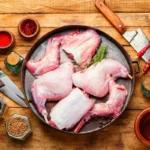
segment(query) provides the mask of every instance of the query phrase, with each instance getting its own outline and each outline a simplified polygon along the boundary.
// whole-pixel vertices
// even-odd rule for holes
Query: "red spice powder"
[[[11,43],[12,39],[10,34],[6,32],[0,32],[0,47],[5,47],[9,45]]]
[[[36,24],[33,20],[28,19],[24,21],[23,21],[21,25],[21,30],[24,34],[29,35],[30,35],[34,34],[37,29],[37,25]]]

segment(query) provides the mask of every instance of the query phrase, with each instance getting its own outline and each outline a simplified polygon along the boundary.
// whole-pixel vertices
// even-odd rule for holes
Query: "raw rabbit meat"
[[[46,116],[47,118],[47,112],[45,106],[46,101],[53,101],[60,100],[67,96],[72,90],[73,83],[72,83],[73,65],[71,62],[65,62],[65,63],[61,65],[56,69],[45,74],[41,76],[33,82],[31,90],[33,98],[33,99],[40,114],[44,116],[47,123]]]
[[[42,75],[57,68],[59,65],[60,50],[60,46],[62,39],[66,38],[70,38],[75,35],[79,33],[79,31],[77,30],[68,34],[57,36],[53,37],[48,40],[48,43],[46,48],[44,57],[36,60],[29,60],[27,63],[27,67],[30,72],[34,75],[37,76]]]
[[[126,99],[127,93],[127,92],[124,86],[122,85],[120,85],[116,84],[112,79],[109,84],[109,92],[110,94],[108,99],[106,103],[100,102],[95,104],[92,110],[88,113],[86,115],[80,122],[76,128],[74,132],[79,132],[79,131],[86,122],[89,121],[92,115],[97,116],[104,116],[102,117],[113,116],[111,117],[116,118],[120,115],[121,111],[121,110]]]
[[[107,116],[111,115],[114,118],[118,117],[120,115],[121,109],[125,101],[127,94],[127,92],[124,86],[122,85],[116,84],[112,79],[109,84],[109,92],[110,94],[108,99],[106,103],[99,103],[95,104],[92,110],[93,114],[97,116]]]
[[[52,126],[54,126],[61,130],[62,129],[66,129],[68,130],[75,126],[85,114],[89,111],[90,111],[94,104],[94,102],[93,101],[89,99],[88,94],[85,93],[81,90],[77,88],[74,88],[70,94],[62,100],[57,103],[52,109],[50,115],[51,119],[49,123]]]
[[[55,69],[59,66],[59,50],[60,42],[60,38],[56,38],[58,37],[54,38],[50,38],[48,41],[48,42],[45,53],[44,57],[36,60],[29,60],[27,63],[27,67],[30,72],[34,75],[36,76],[43,75],[43,74]]]
[[[106,95],[108,93],[109,83],[110,80],[115,80],[120,77],[123,78],[127,78],[129,73],[128,69],[123,65],[119,62],[115,60],[111,59],[103,59],[101,62],[95,65],[95,64],[91,66],[87,69],[84,71],[77,72],[73,74],[73,81],[74,85],[82,89],[86,92],[94,96],[98,97],[102,97]]]
[[[91,59],[95,52],[99,46],[101,42],[102,41],[100,36],[99,35],[96,31],[91,29],[87,29],[87,30],[79,34],[77,34],[73,36],[70,38],[65,38],[61,41],[62,47],[63,50],[67,53],[68,53],[71,58],[74,59],[77,64],[80,65],[81,68],[84,68],[87,63],[88,65],[91,61]]]

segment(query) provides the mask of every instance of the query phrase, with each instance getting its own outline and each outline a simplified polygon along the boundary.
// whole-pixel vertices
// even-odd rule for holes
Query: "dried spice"
[[[16,74],[20,72],[21,70],[22,65],[23,61],[24,60],[22,56],[21,56],[17,53],[13,51],[7,56],[7,57],[4,62],[6,67],[14,73]]]
[[[28,19],[24,21],[23,21],[21,25],[21,31],[26,35],[31,35],[35,33],[37,29],[37,25],[36,24],[33,20],[29,19]]]
[[[26,132],[28,127],[26,122],[23,118],[17,117],[15,118],[13,118],[9,121],[8,128],[9,133],[16,136],[22,136],[25,132],[25,130]]]
[[[2,31],[4,32],[0,32],[0,47],[7,47],[9,44],[10,46],[10,44],[12,40],[12,39],[9,33]]]
[[[19,55],[18,55],[15,53],[11,53],[9,56],[8,54],[7,61],[10,65],[17,65],[19,61]]]

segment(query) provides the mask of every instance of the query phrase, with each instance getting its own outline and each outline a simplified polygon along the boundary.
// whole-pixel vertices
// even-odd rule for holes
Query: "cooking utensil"
[[[130,44],[137,52],[140,52],[143,48],[149,44],[149,40],[148,39],[142,30],[142,29],[139,28],[139,29],[132,31],[127,31],[126,27],[125,26],[116,14],[105,5],[104,2],[106,0],[96,0],[95,3],[96,6],[103,14],[109,21],[118,31],[118,32],[122,34],[122,35]],[[150,48],[148,48],[144,55],[142,57],[146,62],[148,61],[150,54]]]
[[[4,94],[20,105],[24,107],[28,107],[27,106],[23,100],[21,99],[25,99],[23,94],[19,89],[10,79],[1,69],[0,72],[0,92],[4,93]]]
[[[44,118],[40,115],[35,105],[33,99],[32,101],[31,88],[32,84],[35,79],[35,77],[28,71],[26,67],[26,63],[31,59],[35,59],[43,56],[44,54],[45,48],[42,46],[47,42],[48,38],[49,38],[56,35],[60,35],[66,33],[71,32],[77,29],[81,30],[79,31],[81,32],[86,30],[87,29],[94,29],[101,36],[103,44],[108,45],[107,59],[108,58],[112,58],[121,62],[128,68],[130,73],[133,78],[132,80],[128,78],[127,80],[121,79],[117,80],[117,83],[121,84],[125,86],[128,92],[128,95],[125,103],[123,107],[122,112],[124,111],[128,104],[130,100],[134,87],[135,80],[133,71],[132,62],[128,54],[120,44],[115,40],[111,37],[105,33],[97,29],[87,26],[73,25],[69,25],[71,26],[65,26],[54,30],[46,34],[37,41],[30,50],[28,54],[27,54],[22,67],[22,83],[25,95],[26,98],[33,112],[44,122],[45,122]],[[99,130],[107,126],[117,119],[114,119],[102,127],[99,126],[99,121],[101,120],[93,121],[92,121],[88,124],[86,124],[78,134],[82,134],[89,133]],[[48,111],[50,111],[51,107],[52,107],[53,103],[47,103],[46,106]],[[62,132],[70,133],[74,134],[73,129],[69,131],[62,130]],[[104,98],[96,98],[97,101],[104,100]],[[61,131],[59,130],[55,128],[56,130]],[[106,95],[105,99],[107,99]],[[50,127],[53,128],[55,127]]]

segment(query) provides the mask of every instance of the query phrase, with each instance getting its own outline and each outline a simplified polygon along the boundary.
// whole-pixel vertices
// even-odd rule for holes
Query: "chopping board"
[[[126,110],[121,116],[121,117],[108,127],[101,131],[92,134],[76,136],[61,133],[51,129],[40,121],[32,112],[29,108],[27,109],[22,108],[0,93],[0,95],[7,103],[9,107],[8,111],[5,113],[4,118],[0,120],[0,149],[9,149],[14,150],[19,149],[55,150],[148,150],[149,148],[139,142],[134,133],[134,121],[138,113],[145,108],[150,107],[150,101],[143,96],[140,91],[140,87],[141,81],[149,77],[150,75],[150,71],[140,79],[140,75],[136,75],[136,83],[133,95],[131,101]],[[100,12],[95,8],[93,0],[71,0],[67,1],[63,0],[37,0],[36,2],[33,0],[28,1],[24,0],[16,1],[4,0],[6,1],[0,0],[0,29],[8,29],[14,33],[16,40],[16,44],[13,50],[17,52],[24,57],[25,57],[30,48],[35,42],[39,38],[46,33],[58,27],[71,24],[88,25],[92,26],[101,30],[112,36],[114,38],[115,38],[127,51],[133,60],[136,54],[136,53],[114,28],[110,24]],[[140,26],[150,40],[150,1],[146,0],[131,0],[133,1],[125,0],[106,0],[106,4],[117,13],[117,14],[128,28],[132,30]],[[5,130],[5,121],[14,113],[25,115],[29,117],[32,126],[33,134],[24,142],[15,141],[7,137]],[[17,29],[18,24],[21,19],[28,16],[29,17],[33,17],[39,21],[41,28],[40,33],[37,38],[30,42],[24,41],[19,35]],[[3,63],[7,55],[0,55],[0,66],[21,90],[21,75],[15,75],[6,69]],[[146,64],[141,59],[140,64],[142,68]]]

